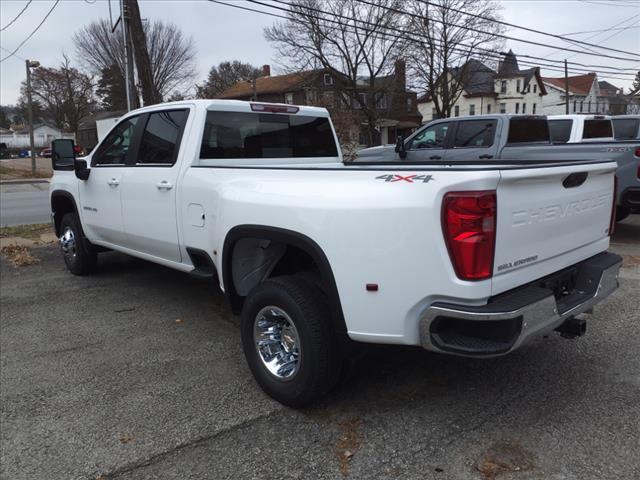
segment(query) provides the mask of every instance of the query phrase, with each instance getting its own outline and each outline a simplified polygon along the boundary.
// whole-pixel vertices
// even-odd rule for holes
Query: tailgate
[[[497,223],[494,271],[492,291],[494,295],[532,281],[585,259],[607,249],[613,197],[615,162],[592,163],[565,165],[560,164],[536,166],[522,169],[502,169],[497,191]]]

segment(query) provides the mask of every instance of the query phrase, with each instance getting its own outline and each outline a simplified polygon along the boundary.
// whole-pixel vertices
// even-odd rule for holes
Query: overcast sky
[[[201,0],[139,0],[142,17],[174,22],[188,35],[193,36],[198,52],[199,74],[198,82],[202,82],[211,66],[225,60],[236,59],[258,65],[278,63],[273,50],[263,37],[263,28],[273,23],[275,18]],[[632,52],[640,52],[640,0],[501,0],[503,19],[511,23],[558,34],[634,26],[632,29],[574,35],[570,37],[599,45]],[[37,32],[18,50],[17,55],[0,62],[0,104],[14,104],[18,98],[20,83],[25,77],[25,58],[37,60],[45,66],[57,66],[64,52],[73,57],[74,51],[71,39],[74,31],[91,21],[109,17],[109,4],[107,0],[62,0]],[[28,0],[1,0],[0,5],[0,44],[0,58],[5,58],[29,35],[54,4],[56,0],[34,0],[16,22],[4,29],[26,4]],[[526,54],[558,60],[568,57],[570,61],[614,67],[640,69],[640,59],[634,62],[570,53],[508,40],[506,48],[512,48],[516,54]],[[569,45],[559,40],[511,28],[507,35],[557,45]],[[598,77],[625,89],[631,86],[632,77],[608,78]],[[115,20],[119,12],[119,0],[110,0]],[[543,76],[561,76],[561,73],[543,69]],[[256,7],[241,0],[224,0],[236,4]],[[277,73],[277,68],[272,68],[272,73]],[[625,55],[608,52],[615,56]]]

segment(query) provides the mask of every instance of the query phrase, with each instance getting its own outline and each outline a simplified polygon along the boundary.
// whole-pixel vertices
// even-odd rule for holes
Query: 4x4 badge
[[[427,183],[434,180],[432,175],[417,175],[415,174],[406,176],[404,175],[395,174],[391,175],[382,175],[375,178],[379,180],[383,180],[386,182],[399,182],[399,181],[411,183],[417,183],[421,182],[423,183]]]

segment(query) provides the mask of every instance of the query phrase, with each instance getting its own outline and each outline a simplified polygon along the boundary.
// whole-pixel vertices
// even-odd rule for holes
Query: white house
[[[451,116],[477,115],[481,114],[494,113],[541,114],[542,99],[547,93],[538,66],[520,71],[515,54],[510,50],[499,64],[497,72],[475,59],[470,60],[462,66],[451,69],[449,75],[450,81],[461,83],[463,87],[462,91],[453,108]],[[418,108],[423,117],[423,122],[437,118],[434,102],[427,96],[420,98]]]
[[[589,74],[568,77],[569,103],[569,113],[604,113],[606,109],[604,104],[605,100],[600,98],[600,91],[596,73],[587,73]],[[543,104],[543,113],[549,115],[566,113],[565,98],[565,77],[553,78],[544,77],[543,81],[548,92]]]
[[[66,138],[75,139],[74,133],[67,133],[49,125],[45,124],[36,124],[34,127],[34,144],[35,148],[40,148],[49,147],[53,139]],[[0,143],[5,143],[9,149],[13,149],[30,148],[29,128],[22,129],[0,134]]]

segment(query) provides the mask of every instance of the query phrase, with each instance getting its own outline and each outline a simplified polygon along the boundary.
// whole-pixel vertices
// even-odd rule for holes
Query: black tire
[[[86,275],[94,271],[97,265],[97,249],[86,239],[77,213],[73,212],[65,215],[62,219],[60,226],[60,233],[61,237],[65,235],[65,232],[70,232],[73,237],[73,252],[70,248],[70,244],[65,246],[64,241],[60,242],[64,261],[69,271],[75,275]]]
[[[319,289],[300,275],[273,278],[261,283],[251,291],[244,304],[241,316],[241,332],[243,348],[249,367],[258,383],[267,394],[284,405],[297,408],[308,405],[321,398],[335,385],[340,371],[341,361],[332,327],[327,301]],[[274,306],[286,313],[294,325],[298,335],[300,355],[295,375],[288,379],[279,378],[267,369],[256,346],[254,338],[254,324],[260,312],[267,306]]]
[[[622,207],[618,206],[616,209],[616,222],[619,222],[623,220],[627,217],[628,217],[630,213],[630,209],[626,207]]]

